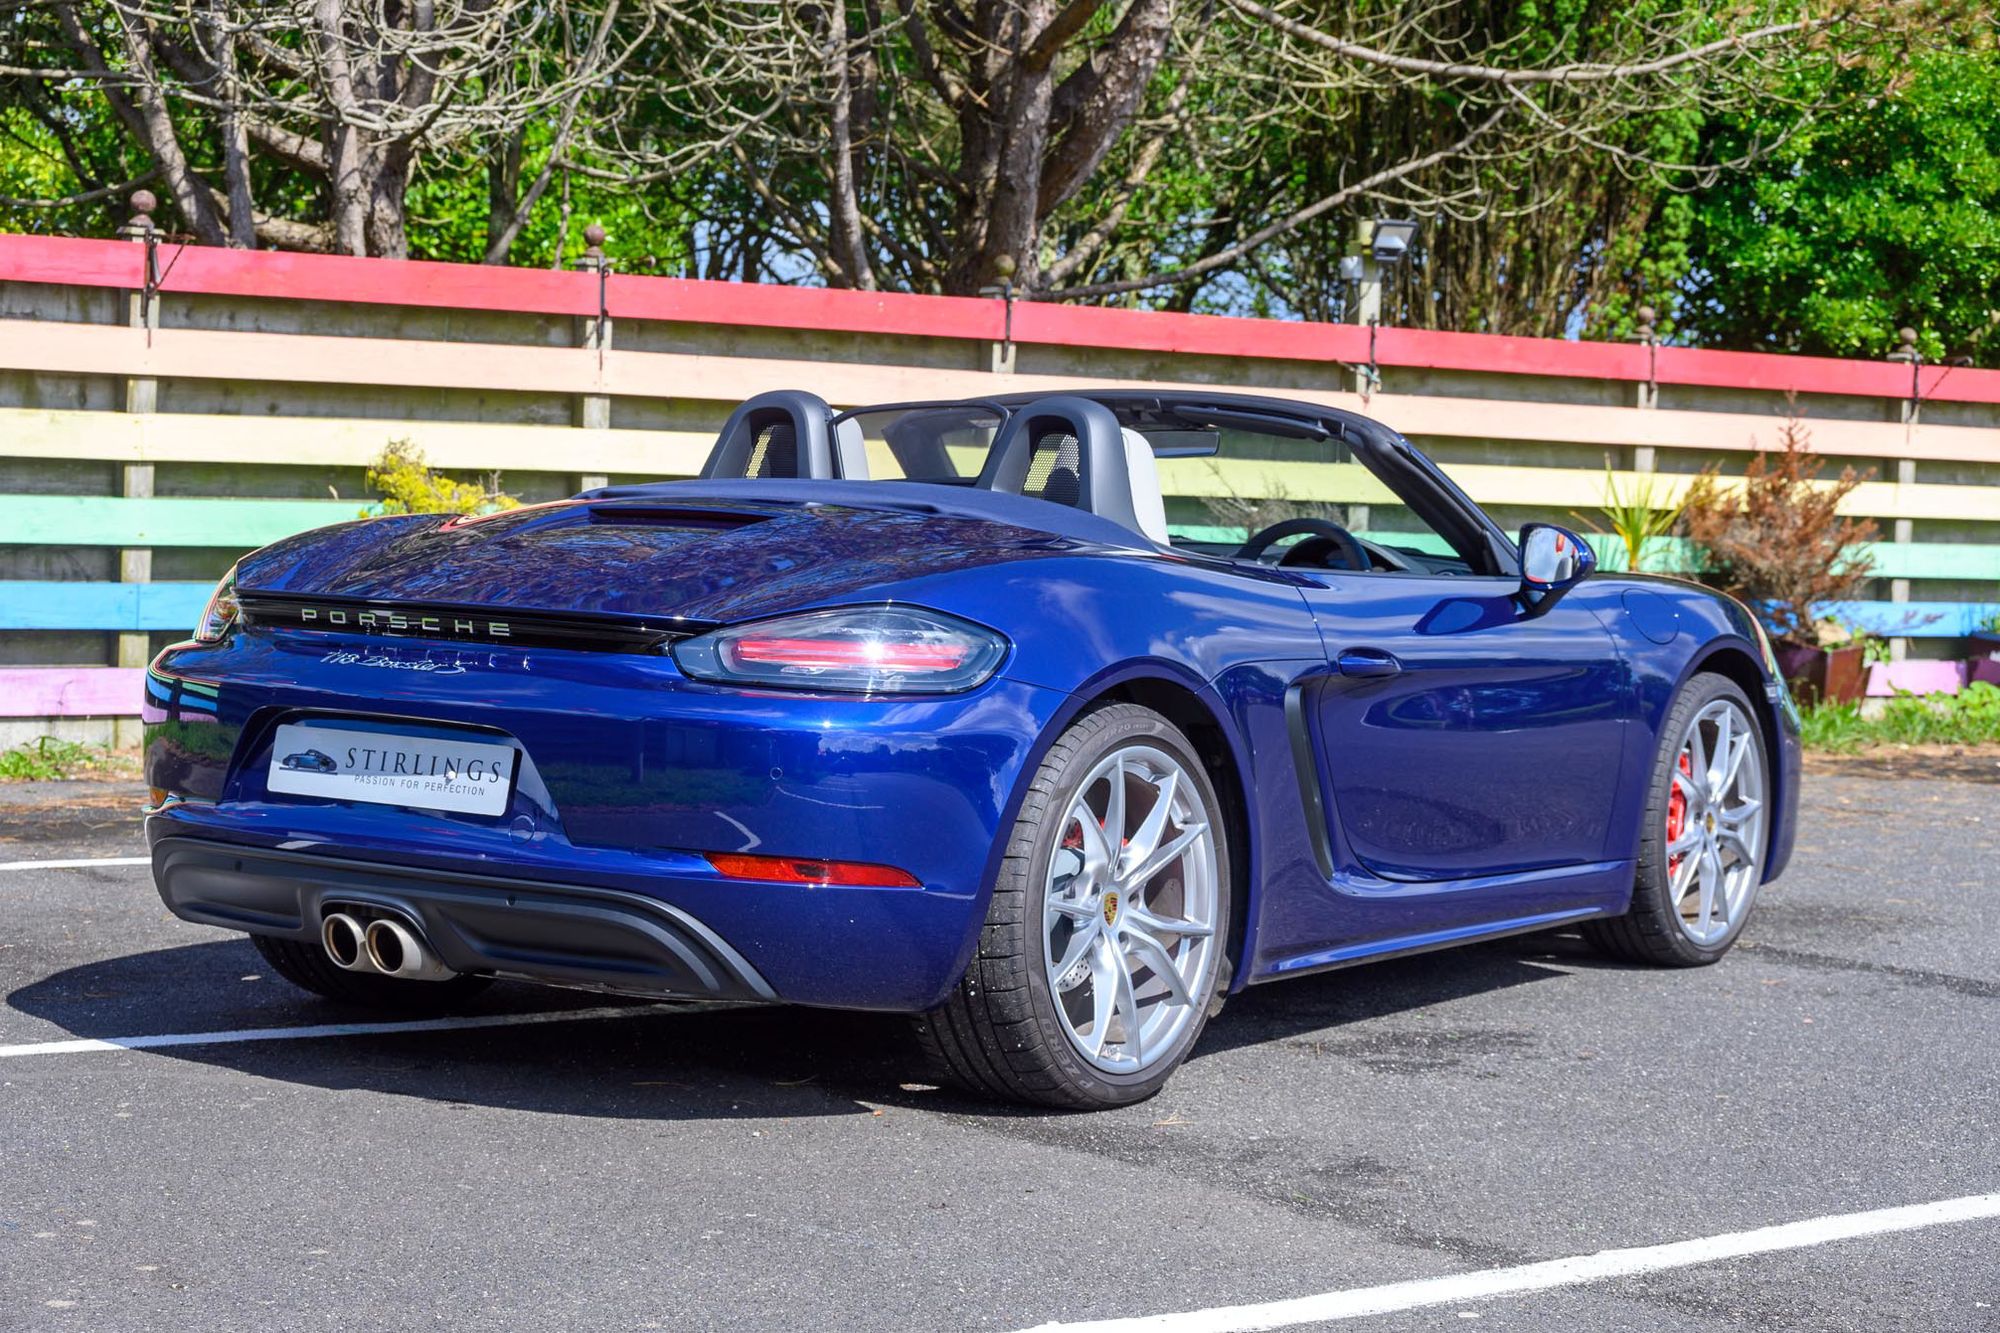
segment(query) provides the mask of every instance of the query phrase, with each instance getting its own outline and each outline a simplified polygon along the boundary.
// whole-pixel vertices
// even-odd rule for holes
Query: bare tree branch
[[[1254,0],[1226,0],[1232,7],[1277,29],[1347,59],[1439,80],[1468,80],[1507,85],[1546,83],[1571,84],[1632,80],[1657,75],[1782,37],[1818,31],[1845,21],[1845,15],[1768,25],[1647,61],[1613,64],[1579,63],[1543,69],[1515,69],[1404,56],[1334,37],[1290,18]]]
[[[159,167],[179,214],[199,239],[208,244],[222,244],[225,238],[222,225],[205,186],[194,174],[177,136],[151,58],[150,46],[125,10],[114,8],[133,97],[112,96],[112,105],[140,136]],[[64,3],[56,11],[72,47],[88,61],[103,67],[107,62],[80,22],[73,5]]]
[[[1086,179],[1095,172],[1125,128],[1166,50],[1171,31],[1172,6],[1165,0],[1131,0],[1105,55],[1080,67],[1076,78],[1089,71],[1089,79],[1078,87],[1073,111],[1067,116],[1062,135],[1043,166],[1038,203],[1045,216],[1073,196]]]
[[[589,87],[579,83],[565,104],[555,136],[545,162],[525,195],[512,209],[510,217],[500,233],[491,240],[483,262],[493,265],[502,262],[531,212],[546,190],[556,166],[567,150],[579,107]],[[619,12],[619,0],[609,0],[594,37],[585,63],[595,68],[601,61]]]
[[[1106,296],[1183,283],[1233,263],[1269,241],[1374,190],[1437,165],[1465,152],[1474,142],[1498,126],[1509,110],[1502,106],[1452,145],[1390,167],[1342,188],[1255,231],[1241,241],[1178,270],[1132,279],[1035,294],[1040,298],[1075,299]]]
[[[0,196],[0,206],[27,209],[55,209],[125,197],[131,191],[157,177],[158,171],[154,169],[131,179],[115,184],[61,197],[41,199]]]
[[[861,221],[860,205],[855,183],[852,120],[854,95],[845,8],[841,2],[828,6],[827,56],[833,69],[830,110],[832,193],[830,204],[830,243],[833,257],[851,286],[861,289],[874,289],[876,282]]]
[[[1059,52],[1076,37],[1104,6],[1105,0],[1070,0],[1034,37],[1019,57],[1020,64],[1028,70],[1046,68]]]

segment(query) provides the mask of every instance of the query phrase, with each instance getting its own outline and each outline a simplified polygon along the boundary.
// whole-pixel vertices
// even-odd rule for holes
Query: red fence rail
[[[1912,395],[1912,374],[1907,364],[1661,346],[1382,328],[1374,338],[1373,361],[1384,366],[1903,399]],[[595,273],[221,249],[162,242],[158,291],[576,316],[597,315],[601,290]],[[606,313],[617,318],[990,341],[1002,338],[1006,313],[1001,301],[611,274],[602,290]],[[1282,360],[1368,362],[1370,331],[1361,326],[1083,307],[1026,301],[1015,304],[1012,334],[1017,343]],[[130,289],[143,286],[144,247],[131,242],[0,235],[0,280]],[[1925,400],[2000,404],[2000,371],[1926,365],[1917,373],[1917,394]]]

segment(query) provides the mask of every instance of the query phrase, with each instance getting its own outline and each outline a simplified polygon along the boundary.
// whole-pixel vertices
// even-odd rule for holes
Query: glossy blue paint
[[[1388,879],[1437,881],[1601,860],[1606,854],[1610,801],[1620,779],[1633,700],[1627,668],[1596,610],[1615,585],[1581,585],[1566,595],[1529,608],[1517,597],[1513,579],[1318,573],[1305,593],[1332,659],[1361,650],[1394,656],[1402,669],[1388,678],[1356,678],[1345,672],[1318,677],[1307,694],[1338,837],[1361,866]]]
[[[1093,701],[1139,687],[1177,692],[1240,811],[1235,984],[1621,908],[1629,896],[1644,784],[1667,699],[1703,663],[1747,675],[1777,759],[1773,867],[1789,852],[1797,780],[1796,719],[1772,681],[1743,608],[1689,584],[1600,574],[1529,609],[1511,579],[1256,568],[1150,546],[1115,524],[1039,500],[927,484],[757,481],[629,488],[468,522],[400,515],[289,538],[243,560],[239,590],[351,604],[415,603],[690,630],[815,607],[890,602],[934,608],[997,630],[1011,646],[995,677],[962,695],[865,697],[719,686],[689,680],[666,651],[594,651],[244,623],[217,644],[181,644],[159,655],[148,684],[147,781],[178,796],[149,821],[149,833],[649,895],[693,915],[740,952],[784,999],[808,1004],[918,1011],[946,995],[973,949],[1007,830],[1046,747]],[[497,819],[271,794],[264,779],[276,726],[302,717],[363,732],[476,735],[520,751],[518,784]],[[854,889],[722,879],[701,854],[735,851],[894,865],[917,877],[920,889]],[[1679,631],[1662,644],[1634,625],[1621,598],[1635,588],[1663,605]],[[1393,674],[1342,675],[1340,654],[1361,648],[1394,660]]]

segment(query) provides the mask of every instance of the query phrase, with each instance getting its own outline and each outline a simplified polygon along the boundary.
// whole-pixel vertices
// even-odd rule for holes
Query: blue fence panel
[[[212,582],[125,583],[69,581],[0,581],[0,630],[189,631],[195,626],[213,588]]]

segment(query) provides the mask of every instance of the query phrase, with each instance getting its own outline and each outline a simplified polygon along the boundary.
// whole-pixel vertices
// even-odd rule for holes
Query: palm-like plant
[[[1608,454],[1605,468],[1604,499],[1598,510],[1611,533],[1623,544],[1625,570],[1644,571],[1647,541],[1671,535],[1680,522],[1686,501],[1671,499],[1671,484],[1655,474],[1633,474],[1631,480],[1622,484]]]

